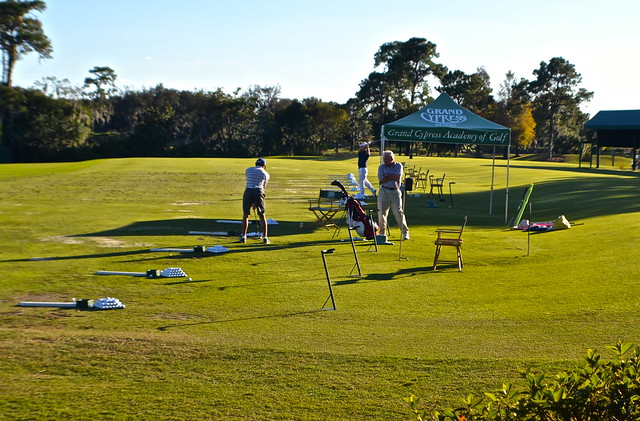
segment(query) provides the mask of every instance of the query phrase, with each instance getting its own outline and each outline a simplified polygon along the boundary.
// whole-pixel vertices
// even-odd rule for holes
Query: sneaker
[[[409,240],[410,238],[409,232],[406,232],[403,237],[403,240]]]
[[[246,236],[240,236],[240,243],[246,243]]]
[[[270,244],[271,242],[269,238],[267,237],[263,237],[263,243],[266,244]]]

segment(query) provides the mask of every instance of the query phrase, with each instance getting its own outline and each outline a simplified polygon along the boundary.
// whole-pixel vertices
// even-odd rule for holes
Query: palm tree
[[[0,48],[2,52],[2,78],[1,85],[11,86],[13,69],[16,62],[24,55],[33,51],[37,52],[41,58],[50,58],[53,51],[49,38],[44,34],[41,22],[30,14],[34,11],[43,11],[47,8],[45,2],[41,0],[20,1],[14,0],[0,1]]]

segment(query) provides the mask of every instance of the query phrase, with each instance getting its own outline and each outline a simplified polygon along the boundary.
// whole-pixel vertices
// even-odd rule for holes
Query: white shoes
[[[408,231],[404,234],[403,239],[404,240],[409,240],[410,238],[409,232]]]

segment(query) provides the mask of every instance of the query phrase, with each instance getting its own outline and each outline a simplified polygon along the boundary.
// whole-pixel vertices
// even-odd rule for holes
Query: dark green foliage
[[[554,152],[569,153],[579,146],[583,126],[588,117],[578,107],[593,94],[576,86],[582,81],[573,65],[562,58],[553,58],[549,63],[541,62],[536,81],[517,80],[510,72],[499,102],[493,98],[489,74],[481,67],[471,75],[458,70],[448,71],[447,67],[434,61],[439,57],[434,44],[423,38],[412,38],[404,42],[396,41],[383,44],[374,56],[375,71],[362,81],[355,97],[343,105],[323,101],[313,97],[300,100],[279,98],[280,88],[253,86],[243,93],[226,94],[220,89],[213,91],[181,91],[165,88],[162,84],[150,89],[122,92],[114,85],[118,75],[108,66],[97,66],[90,70],[84,85],[84,98],[80,98],[76,90],[50,77],[40,84],[41,95],[25,90],[14,91],[8,86],[1,92],[0,115],[1,146],[13,149],[16,161],[72,160],[106,157],[152,156],[217,156],[322,155],[325,150],[349,146],[351,151],[360,141],[376,139],[382,125],[412,113],[432,100],[428,78],[437,78],[441,84],[438,91],[447,93],[463,106],[482,116],[511,128],[516,155],[521,148],[536,147],[549,139],[549,158]],[[426,148],[427,155],[449,153],[451,147],[429,144]],[[412,154],[414,150],[409,142],[389,146],[400,153]],[[1,4],[36,8],[44,2],[11,2]],[[88,111],[92,120],[88,131],[85,116]],[[474,146],[476,154],[489,153],[480,147]],[[465,148],[463,144],[455,147],[454,154]]]
[[[3,130],[4,146],[12,147],[15,160],[26,162],[51,161],[68,159],[75,149],[82,146],[90,133],[91,129],[91,121],[90,110],[79,102],[63,99],[54,99],[43,94],[39,91],[5,88],[3,92],[8,94],[2,96],[10,99],[5,115]]]
[[[592,350],[588,350],[584,361],[574,370],[563,371],[553,376],[528,370],[523,372],[522,376],[527,385],[522,391],[509,384],[503,385],[501,389],[478,397],[471,395],[464,399],[461,406],[431,412],[421,409],[415,396],[406,398],[417,420],[451,421],[470,420],[487,421],[526,420],[555,421],[594,420],[628,421],[640,419],[640,347],[636,347],[632,344],[619,342],[615,345],[606,347],[614,354],[610,361],[602,361],[601,356]]]

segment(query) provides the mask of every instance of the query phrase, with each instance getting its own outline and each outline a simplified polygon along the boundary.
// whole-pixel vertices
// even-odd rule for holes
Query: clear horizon
[[[635,73],[640,64],[640,58],[636,53],[640,39],[634,23],[640,11],[640,3],[629,0],[614,0],[605,4],[595,0],[554,2],[549,0],[515,3],[504,0],[440,2],[410,0],[391,5],[378,0],[342,2],[330,0],[319,5],[285,0],[231,3],[214,0],[187,0],[183,2],[113,0],[106,3],[89,0],[49,0],[43,13],[35,13],[53,44],[53,59],[41,60],[32,52],[16,63],[13,78],[14,86],[28,87],[48,76],[69,80],[72,85],[80,86],[94,66],[110,66],[118,76],[116,83],[119,88],[140,89],[161,85],[178,90],[214,90],[219,88],[228,93],[256,86],[280,86],[281,97],[302,99],[310,97],[342,103],[355,96],[361,82],[374,70],[373,57],[383,43],[421,37],[436,44],[440,62],[452,70],[472,73],[482,66],[490,74],[494,97],[509,70],[518,78],[533,79],[540,62],[561,56],[572,63],[583,78],[580,87],[594,92],[594,99],[581,107],[592,116],[600,110],[640,109],[640,86],[635,80]]]

